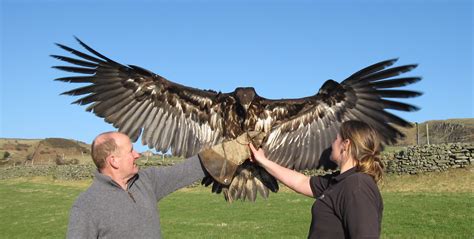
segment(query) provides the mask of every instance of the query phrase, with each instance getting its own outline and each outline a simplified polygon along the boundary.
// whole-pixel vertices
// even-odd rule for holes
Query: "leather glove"
[[[198,155],[203,165],[207,171],[215,180],[224,185],[230,185],[230,184],[239,165],[240,165],[246,160],[250,158],[251,154],[248,144],[253,143],[256,147],[260,147],[265,137],[265,133],[256,131],[251,131],[242,134],[233,140],[223,142],[223,143],[210,147],[212,148],[205,149],[198,153]]]

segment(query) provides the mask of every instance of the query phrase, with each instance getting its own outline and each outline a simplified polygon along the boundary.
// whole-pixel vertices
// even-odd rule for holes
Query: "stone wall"
[[[423,172],[442,171],[452,168],[459,168],[474,164],[474,144],[463,144],[457,143],[455,144],[427,145],[419,146],[411,146],[395,153],[387,154],[383,154],[383,158],[387,173],[406,174],[415,174]],[[51,176],[56,179],[69,180],[79,180],[92,178],[95,167],[92,163],[85,165],[45,165],[0,167],[0,180],[9,178],[41,176]],[[181,158],[174,160],[151,160],[139,163],[142,169],[151,166],[168,166],[173,164],[182,160]],[[302,173],[309,175],[323,175],[331,172],[320,169],[316,170],[307,170]]]
[[[412,146],[390,155],[384,155],[383,157],[385,164],[387,173],[408,174],[415,174],[423,172],[430,172],[434,171],[438,172],[447,170],[449,168],[456,168],[465,167],[474,163],[474,144],[466,144],[456,143],[454,144],[426,145],[420,146]]]
[[[24,165],[16,166],[14,165],[6,167],[0,167],[0,180],[4,179],[26,177],[33,177],[40,176],[51,177],[55,179],[66,180],[77,180],[92,179],[93,175],[96,170],[95,165],[91,164],[86,164],[54,165],[49,165],[39,164],[37,165]],[[184,159],[178,158],[172,158],[169,160],[150,160],[146,162],[138,162],[139,166],[143,169],[151,166],[155,166],[159,167],[164,166],[170,166],[178,162],[180,162]]]
[[[87,165],[24,165],[20,166],[0,167],[0,180],[3,179],[25,177],[47,176],[55,179],[66,180],[76,180],[91,179],[96,168],[91,164]]]

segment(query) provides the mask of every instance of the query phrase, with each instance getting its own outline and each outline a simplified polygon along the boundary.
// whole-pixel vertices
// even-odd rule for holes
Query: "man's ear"
[[[117,157],[116,157],[113,155],[108,155],[106,159],[110,166],[115,169],[119,168],[119,165],[117,159],[118,161]]]

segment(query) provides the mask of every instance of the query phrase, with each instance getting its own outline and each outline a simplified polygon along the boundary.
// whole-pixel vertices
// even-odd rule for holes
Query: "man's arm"
[[[80,238],[98,238],[98,230],[92,218],[91,218],[84,213],[85,212],[75,205],[71,208],[67,234],[67,238],[71,239]]]
[[[198,157],[199,156],[193,156],[178,164],[172,166],[166,167],[152,167],[144,170],[144,172],[152,181],[152,183],[157,199],[158,200],[175,191],[186,186],[190,185],[205,176],[205,172]]]

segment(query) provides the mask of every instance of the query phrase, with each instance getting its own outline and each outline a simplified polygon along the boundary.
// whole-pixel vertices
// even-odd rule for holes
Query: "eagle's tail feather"
[[[257,189],[262,197],[266,199],[269,195],[269,191],[268,187],[265,186],[260,180],[256,178],[255,180],[255,184]]]
[[[257,172],[255,176],[266,188],[275,193],[278,192],[279,188],[279,186],[277,180],[264,169],[262,167],[258,166],[256,166],[256,172]]]
[[[274,177],[272,176],[261,167],[249,162],[246,162],[239,167],[234,178],[229,186],[222,185],[210,177],[205,177],[202,181],[202,185],[209,186],[212,182],[212,193],[223,193],[225,200],[231,202],[238,200],[255,202],[258,193],[263,199],[267,199],[271,191],[276,193],[279,189],[278,183]]]
[[[259,179],[253,178],[251,178],[246,181],[245,189],[246,191],[246,197],[249,201],[254,202],[256,198],[257,194],[257,190],[255,181]]]

